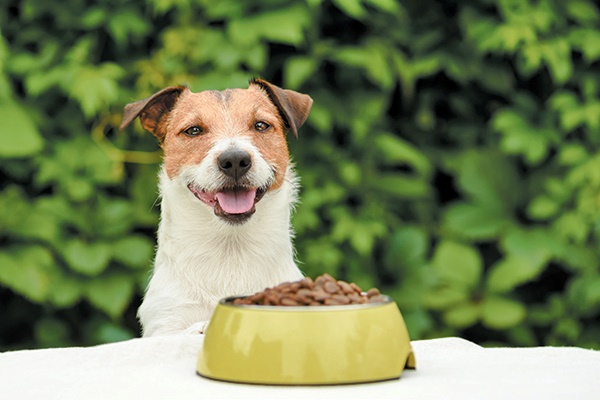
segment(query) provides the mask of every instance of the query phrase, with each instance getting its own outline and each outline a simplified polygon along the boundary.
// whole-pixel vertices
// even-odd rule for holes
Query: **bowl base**
[[[319,383],[274,383],[260,382],[240,381],[211,377],[203,374],[197,371],[196,374],[200,377],[218,382],[222,382],[238,384],[242,384],[260,386],[283,386],[287,387],[298,386],[343,386],[365,384],[376,383],[399,380],[400,376],[396,377],[379,379],[377,380],[355,381],[349,382]]]

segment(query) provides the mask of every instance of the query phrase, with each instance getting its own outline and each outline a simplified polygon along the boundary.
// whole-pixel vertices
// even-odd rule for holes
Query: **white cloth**
[[[196,359],[203,343],[203,335],[177,335],[139,339],[93,347],[14,351],[0,354],[0,399],[144,399],[312,399],[487,399],[561,399],[600,400],[600,352],[575,348],[542,347],[538,348],[501,348],[487,349],[458,338],[450,338],[412,342],[417,361],[417,370],[405,370],[399,380],[376,383],[334,386],[304,387],[280,387],[219,382],[200,377],[195,373]]]

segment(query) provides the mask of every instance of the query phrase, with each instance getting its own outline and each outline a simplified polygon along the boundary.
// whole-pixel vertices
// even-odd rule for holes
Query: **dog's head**
[[[313,101],[308,95],[280,88],[263,80],[256,79],[251,81],[248,89],[230,89],[223,91],[206,91],[194,93],[184,86],[168,87],[145,99],[129,104],[125,107],[122,130],[138,116],[143,127],[158,138],[164,151],[164,167],[170,179],[179,179],[199,201],[214,209],[214,214],[232,223],[241,223],[247,221],[255,211],[255,205],[267,192],[277,190],[283,183],[290,162],[285,134],[289,130],[296,138],[298,128],[305,122]]]

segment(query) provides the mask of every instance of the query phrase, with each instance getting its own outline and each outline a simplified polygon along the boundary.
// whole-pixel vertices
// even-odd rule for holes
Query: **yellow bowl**
[[[231,299],[224,299],[219,303],[207,328],[203,348],[198,356],[197,371],[201,376],[213,379],[233,382],[281,385],[317,385],[344,384],[379,381],[399,378],[404,368],[415,368],[415,360],[406,326],[396,303],[387,296],[386,302],[360,305],[305,307],[233,305]]]

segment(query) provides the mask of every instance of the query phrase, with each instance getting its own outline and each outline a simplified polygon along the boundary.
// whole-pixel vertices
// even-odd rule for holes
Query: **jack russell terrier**
[[[252,294],[283,282],[302,279],[302,274],[295,264],[290,214],[297,197],[298,184],[290,160],[285,134],[289,130],[296,138],[298,128],[305,122],[313,101],[308,95],[282,89],[261,79],[253,79],[247,89],[232,89],[194,93],[184,86],[168,87],[145,99],[129,104],[125,108],[121,130],[139,116],[143,128],[158,137],[164,152],[164,160],[159,177],[159,189],[161,197],[161,217],[157,235],[158,242],[153,273],[138,313],[144,336],[203,331],[218,301],[225,297]]]

